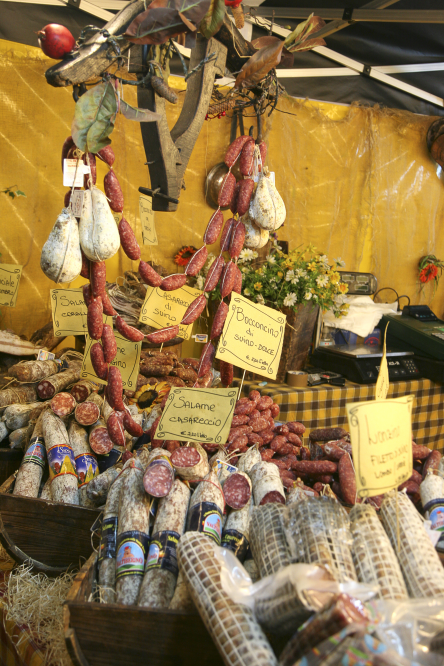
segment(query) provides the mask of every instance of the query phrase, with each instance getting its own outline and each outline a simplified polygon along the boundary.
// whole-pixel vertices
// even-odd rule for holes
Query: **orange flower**
[[[174,261],[177,265],[182,266],[186,266],[191,258],[198,249],[193,246],[183,246],[175,256]]]
[[[421,270],[419,275],[419,279],[422,283],[426,283],[432,280],[433,279],[435,279],[438,274],[438,267],[433,264],[430,264]]]

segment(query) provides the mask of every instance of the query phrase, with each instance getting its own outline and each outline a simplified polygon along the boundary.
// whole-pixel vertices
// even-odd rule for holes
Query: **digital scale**
[[[382,347],[378,347],[362,345],[335,345],[328,347],[319,347],[315,349],[310,362],[326,370],[341,374],[351,381],[361,384],[367,384],[376,383],[383,353]],[[421,373],[416,363],[413,351],[403,351],[392,349],[388,349],[386,354],[390,381],[417,379],[421,377]]]

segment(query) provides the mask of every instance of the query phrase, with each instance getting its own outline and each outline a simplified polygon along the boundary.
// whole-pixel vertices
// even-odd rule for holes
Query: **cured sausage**
[[[93,367],[95,373],[99,379],[106,380],[108,375],[108,365],[105,363],[103,349],[102,345],[98,341],[91,346],[90,351],[90,355],[91,363]]]
[[[239,190],[237,200],[237,212],[240,217],[244,215],[248,211],[252,194],[254,187],[254,180],[248,178],[241,181],[240,182]]]
[[[105,262],[91,262],[90,271],[90,291],[94,298],[101,297],[105,291],[106,283],[106,267]]]
[[[86,507],[95,507],[95,502],[88,497],[86,493],[86,488],[89,482],[95,477],[99,475],[98,465],[96,456],[92,452],[88,442],[88,431],[74,421],[72,421],[68,430],[69,442],[73,452],[75,461],[78,480],[79,495],[80,505]]]
[[[154,608],[168,608],[174,594],[178,574],[177,555],[176,551],[179,540],[184,532],[190,496],[190,490],[182,481],[176,479],[168,495],[160,500],[153,528],[153,533],[148,554],[146,569],[138,600],[138,605]]]
[[[291,432],[299,436],[303,435],[306,429],[304,425],[302,423],[296,422],[287,422],[286,424],[290,432]]]
[[[252,172],[254,159],[255,143],[253,138],[250,138],[250,141],[247,141],[243,147],[240,157],[239,167],[240,173],[244,176],[250,176]]]
[[[283,521],[285,514],[285,508],[279,504],[268,504],[253,508],[250,525],[250,545],[252,554],[259,570],[260,578],[265,578],[266,576],[274,574],[291,563],[291,555],[284,529]],[[273,465],[276,474],[278,474],[278,469]]]
[[[221,297],[222,299],[229,295],[232,292],[236,275],[236,268],[235,264],[229,261],[226,265],[222,274],[220,287],[221,291]]]
[[[112,326],[103,323],[103,328],[102,333],[101,340],[103,351],[104,359],[105,363],[111,363],[115,357],[117,353],[117,345],[113,331]]]
[[[211,217],[204,234],[203,241],[206,245],[211,245],[216,242],[220,234],[224,220],[222,212],[218,209]]]
[[[249,501],[251,497],[251,481],[247,474],[243,472],[239,472],[235,473],[231,473],[226,480],[223,486],[223,491],[226,504],[233,509],[238,510],[243,509]]]
[[[111,146],[109,145],[98,151],[96,155],[110,167],[112,166],[115,160],[115,155],[113,150]]]
[[[117,526],[120,494],[126,471],[122,471],[119,476],[111,483],[106,501],[101,527],[101,536],[98,559],[98,578],[101,589],[101,603],[115,603],[116,597],[115,590],[116,556]]]
[[[26,405],[13,404],[7,407],[6,408],[3,413],[2,422],[8,430],[13,431],[28,425],[30,421],[37,419],[41,411],[45,408],[46,404],[41,402],[34,402]],[[3,436],[6,437],[6,432]]]
[[[250,415],[255,409],[255,403],[245,398],[245,399],[238,400],[234,411],[234,415]]]
[[[211,342],[207,342],[203,347],[199,361],[199,364],[197,372],[198,378],[204,377],[211,369],[214,358],[216,352],[215,348]]]
[[[259,145],[260,156],[261,158],[261,163],[259,166],[259,171],[262,171],[262,166],[264,166],[267,154],[267,146],[266,144],[263,140]]]
[[[427,475],[427,472],[429,469],[436,470],[439,468],[439,464],[443,455],[437,450],[433,450],[430,454],[425,461],[422,474],[422,478],[425,479]]]
[[[106,197],[109,201],[109,205],[111,209],[115,212],[122,212],[124,205],[124,200],[123,195],[120,184],[112,168],[110,169],[104,178],[104,189]]]
[[[129,412],[125,410],[123,417],[123,424],[128,433],[134,437],[141,437],[143,434],[143,430],[141,425],[134,420]]]
[[[115,319],[115,325],[120,334],[127,339],[134,342],[138,342],[144,339],[145,335],[140,331],[134,327],[128,325],[119,314]]]
[[[162,281],[160,285],[160,289],[167,291],[172,291],[178,289],[182,287],[186,284],[187,278],[187,274],[186,273],[182,274],[173,274],[167,277],[162,279]]]
[[[51,484],[51,494],[54,501],[69,504],[79,505],[79,496],[75,462],[73,451],[70,445],[67,431],[63,421],[49,410],[43,412],[42,421],[43,433],[47,454]]]
[[[234,369],[232,364],[224,361],[220,361],[220,375],[222,386],[228,388],[232,384],[234,376]]]
[[[254,433],[258,433],[268,428],[269,427],[268,420],[262,417],[259,417],[255,418],[250,418],[249,422],[249,426],[252,428],[252,432]]]
[[[224,495],[217,475],[214,470],[210,470],[198,485],[191,498],[187,524],[187,531],[195,531],[202,532],[219,545],[221,541],[222,523],[222,517],[224,510]]]
[[[108,374],[107,400],[112,409],[116,411],[125,411],[125,406],[122,399],[123,391],[122,377],[119,369],[115,366],[110,366]]]
[[[174,325],[176,326],[171,326],[160,329],[159,330],[149,334],[146,336],[148,341],[152,343],[160,344],[168,341],[173,339],[178,336],[179,332],[179,325]]]
[[[118,230],[119,232],[121,245],[124,251],[128,258],[132,260],[139,260],[141,256],[141,249],[137,241],[134,233],[131,227],[124,217],[122,216],[118,226]],[[139,269],[140,272],[140,266]]]
[[[244,244],[246,231],[245,226],[241,220],[238,220],[235,224],[233,228],[229,249],[229,254],[232,259],[237,259],[239,256]]]
[[[218,206],[222,208],[229,207],[233,197],[235,191],[236,181],[235,176],[229,171],[224,178],[221,185],[218,196]]]
[[[241,563],[243,563],[249,550],[249,532],[251,516],[253,508],[253,504],[251,494],[250,498],[242,509],[230,511],[223,529],[221,543],[221,547],[226,548],[232,551]]]
[[[345,503],[353,505],[356,504],[357,498],[357,491],[355,473],[350,455],[346,452],[339,460],[338,465],[339,481],[341,489],[341,495]]]
[[[230,145],[225,155],[224,161],[227,167],[231,168],[235,163],[241,154],[242,151],[245,144],[252,140],[249,135],[241,135],[234,140]]]
[[[87,326],[89,335],[92,339],[97,340],[102,337],[103,327],[103,307],[101,298],[99,297],[92,299],[88,307],[87,316]]]
[[[75,419],[79,425],[86,426],[90,426],[96,423],[100,416],[100,409],[99,405],[94,402],[90,401],[85,401],[85,402],[78,404],[75,409],[74,415]]]
[[[271,463],[265,461],[261,461],[253,466],[249,473],[252,482],[254,501],[256,506],[263,505],[269,503],[276,503],[285,504],[285,494],[281,478],[277,467]]]
[[[170,460],[170,452],[157,447],[150,452],[147,466],[144,473],[143,484],[146,492],[150,495],[158,498],[165,497],[170,492],[174,482],[174,469]]]
[[[121,464],[111,466],[97,476],[88,484],[86,493],[88,497],[96,502],[96,504],[100,504],[106,501],[109,489],[112,483],[117,477],[121,471],[122,465]]]
[[[249,425],[244,425],[246,426],[240,426],[233,428],[230,429],[227,439],[228,444],[229,443],[233,442],[236,438],[243,435],[247,435],[253,431]]]
[[[427,447],[422,445],[418,445],[414,443],[412,443],[412,449],[413,459],[416,460],[424,460],[430,455],[431,451],[432,450]]]
[[[35,425],[29,445],[27,448],[18,471],[13,491],[13,495],[18,495],[28,497],[38,497],[39,490],[42,477],[46,464],[46,449],[43,434],[43,426],[42,421],[43,413],[41,413]]]
[[[232,291],[241,294],[242,288],[242,282],[243,280],[242,273],[237,265],[236,266],[236,271]]]
[[[193,368],[190,367],[186,368],[177,368],[171,371],[171,374],[180,378],[185,381],[194,383],[197,379],[197,372]]]
[[[53,360],[35,361],[27,361],[17,364],[11,366],[8,371],[8,376],[16,378],[19,381],[25,383],[38,381],[55,374],[60,371],[60,364]]]
[[[220,252],[228,251],[230,246],[231,241],[231,237],[234,223],[234,218],[229,218],[225,223],[220,240]]]
[[[230,209],[233,214],[235,214],[237,210],[237,199],[239,190],[240,182],[237,182],[234,190],[233,197],[230,204]]]
[[[204,286],[204,291],[209,292],[213,290],[216,286],[219,281],[221,275],[225,265],[224,257],[220,256],[214,260],[209,269]]]
[[[273,399],[269,396],[262,396],[256,404],[256,408],[260,411],[262,411],[271,408],[271,407],[273,403]]]
[[[326,474],[333,474],[337,471],[338,467],[337,463],[326,460],[321,461],[301,460],[293,464],[292,467],[296,472],[303,474],[311,474],[315,475]]]
[[[220,336],[221,335],[227,315],[230,307],[222,300],[214,317],[214,318],[210,334],[210,341]]]
[[[182,447],[175,450],[171,456],[171,463],[174,467],[177,473],[182,479],[190,481],[196,481],[202,479],[208,474],[209,470],[208,457],[206,452],[199,443],[192,442],[189,446]]]
[[[141,277],[143,281],[147,284],[152,287],[158,287],[161,285],[163,278],[147,263],[141,260],[139,264],[138,270]]]
[[[207,301],[206,297],[202,294],[195,299],[188,307],[182,319],[181,324],[184,325],[189,325],[196,321],[206,307]]]
[[[136,460],[129,460],[130,466],[125,475],[120,494],[118,517],[116,566],[116,601],[125,605],[134,605],[137,601],[144,573],[144,565],[148,549],[149,533],[149,500],[144,490],[143,483],[143,473],[136,465]]]
[[[107,430],[109,437],[113,443],[117,446],[121,447],[125,447],[126,442],[125,433],[123,425],[121,416],[115,412],[112,412],[109,416],[106,423]]]
[[[347,431],[342,428],[322,428],[311,431],[309,435],[309,439],[313,441],[327,441],[338,440],[347,435]],[[300,434],[299,432],[295,434]]]
[[[91,382],[87,380],[81,380],[75,384],[71,389],[71,395],[73,396],[77,403],[81,403],[85,401],[88,397],[93,392],[94,388]]]
[[[185,275],[196,276],[198,272],[202,269],[208,257],[208,250],[206,245],[203,245],[200,249],[195,252],[188,262],[185,269]]]
[[[57,393],[67,387],[77,382],[80,377],[81,365],[77,363],[70,363],[69,368],[58,374],[47,378],[43,380],[38,384],[36,389],[38,397],[43,400],[49,400]],[[13,391],[19,391],[19,389],[13,389]],[[17,403],[17,399],[13,401]],[[6,391],[2,391],[4,394]]]
[[[107,454],[111,451],[113,447],[113,443],[109,436],[105,422],[101,420],[97,425],[92,426],[89,432],[89,443],[91,448],[96,454],[101,455]]]
[[[102,298],[103,311],[105,315],[109,316],[113,316],[117,315],[117,314],[112,305],[106,290],[102,293],[101,299]]]
[[[62,417],[66,416],[72,413],[76,406],[76,402],[74,397],[69,393],[64,392],[60,392],[53,397],[50,404],[52,412],[57,416]]]

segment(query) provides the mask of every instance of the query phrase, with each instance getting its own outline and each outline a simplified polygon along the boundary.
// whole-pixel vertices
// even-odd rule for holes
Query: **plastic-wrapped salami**
[[[279,504],[266,504],[266,505],[255,507],[252,514],[250,525],[250,545],[253,557],[258,567],[260,578],[276,573],[282,568],[289,565],[292,560],[284,529],[283,521],[285,514],[285,508]]]
[[[160,500],[153,529],[147,560],[145,573],[138,600],[138,605],[154,608],[168,608],[174,594],[178,574],[177,555],[176,551],[178,542],[184,531],[190,496],[190,490],[180,479],[176,479],[168,495]]]
[[[199,443],[194,443],[177,449],[171,454],[171,462],[175,469],[177,474],[184,480],[198,480],[202,479],[208,474],[209,470],[208,457],[206,452]]]
[[[97,459],[89,446],[87,430],[81,426],[75,421],[71,421],[68,432],[70,444],[73,450],[78,480],[80,505],[86,507],[95,507],[95,501],[89,498],[86,493],[87,486],[91,480],[99,475]]]
[[[51,493],[54,501],[69,504],[79,505],[80,501],[79,496],[75,462],[73,451],[69,443],[69,437],[63,421],[49,410],[43,413],[42,419],[43,433],[47,454],[51,483]]]
[[[149,534],[149,522],[148,499],[143,486],[143,472],[136,465],[134,458],[121,487],[118,518],[116,569],[116,601],[125,605],[131,605],[136,603],[143,578],[146,555],[148,550]]]
[[[43,434],[43,422],[42,424],[43,413],[41,413],[34,427],[31,440],[21,463],[14,486],[13,495],[18,495],[28,497],[38,497],[40,485],[47,458],[46,453],[46,449]]]
[[[232,510],[229,515],[224,526],[222,535],[221,546],[230,550],[234,553],[241,563],[245,560],[249,547],[249,540],[250,524],[253,507],[253,502],[251,496],[246,505],[241,510]]]
[[[68,369],[58,374],[54,375],[42,380],[37,386],[37,393],[39,398],[46,400],[53,398],[55,394],[70,386],[78,381],[80,377],[81,365],[76,363],[71,363]]]
[[[234,603],[222,587],[220,575],[221,566],[215,557],[214,548],[210,541],[201,534],[190,532],[184,535],[179,542],[178,551],[179,566],[185,578],[194,602],[204,623],[224,661],[227,666],[277,666],[277,661],[273,651],[265,635],[256,621],[252,610],[244,605]]]
[[[252,467],[249,472],[253,487],[254,501],[257,506],[269,503],[276,503],[285,504],[285,493],[277,466],[268,462],[262,461]]]
[[[144,473],[143,482],[145,490],[148,494],[154,497],[161,498],[167,496],[170,492],[173,486],[174,480],[174,469],[170,460],[171,455],[168,451],[161,448],[155,448],[150,452],[147,465]]]

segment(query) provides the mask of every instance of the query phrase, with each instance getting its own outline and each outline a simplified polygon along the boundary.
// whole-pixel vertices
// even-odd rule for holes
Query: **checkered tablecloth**
[[[279,405],[281,410],[278,418],[283,421],[298,421],[303,423],[309,432],[315,428],[338,427],[348,428],[345,405],[350,403],[370,400],[374,399],[375,385],[360,385],[349,382],[343,387],[325,385],[303,388],[296,388],[283,384],[269,384],[263,386],[257,381],[244,381],[241,394],[246,396],[251,389],[257,389],[264,395],[270,396]],[[433,449],[444,449],[444,387],[427,379],[421,379],[403,382],[391,382],[387,398],[394,398],[412,394],[415,398],[412,416],[413,437],[417,444],[425,445]],[[233,386],[240,386],[241,380],[237,379],[233,382]]]

